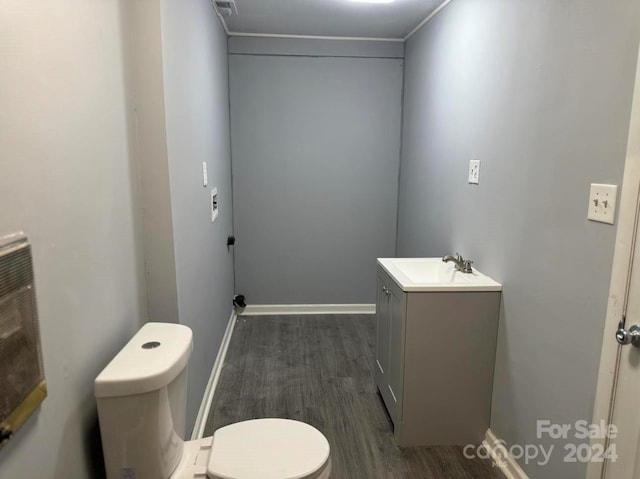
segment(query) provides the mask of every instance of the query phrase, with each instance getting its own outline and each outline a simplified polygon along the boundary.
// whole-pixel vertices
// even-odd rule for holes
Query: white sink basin
[[[455,269],[453,262],[444,263],[441,258],[378,258],[378,263],[395,281],[404,291],[501,291],[502,285],[479,272],[474,268],[472,273],[463,273]]]

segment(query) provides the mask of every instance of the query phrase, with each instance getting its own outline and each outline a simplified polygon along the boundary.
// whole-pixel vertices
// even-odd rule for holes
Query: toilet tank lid
[[[187,364],[193,348],[191,328],[183,325],[170,323],[147,323],[142,327],[96,378],[95,383],[95,397],[108,397],[125,396],[144,393],[159,389],[167,385],[180,374]]]

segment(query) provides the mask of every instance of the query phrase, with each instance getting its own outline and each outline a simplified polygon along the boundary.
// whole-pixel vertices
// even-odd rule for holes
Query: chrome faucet
[[[457,252],[455,257],[451,255],[447,255],[443,257],[442,261],[446,263],[451,261],[454,262],[456,269],[464,273],[472,273],[472,269],[471,264],[474,262],[469,260],[464,260],[462,256]]]

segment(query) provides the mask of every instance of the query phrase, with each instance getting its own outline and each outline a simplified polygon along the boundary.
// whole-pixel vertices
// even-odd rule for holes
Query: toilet
[[[193,345],[191,329],[183,325],[164,323],[146,323],[95,379],[95,390],[106,470],[109,479],[327,479],[331,472],[330,445],[322,433],[306,423],[287,419],[267,418],[240,422],[218,429],[213,436],[193,441],[185,441],[187,368]]]

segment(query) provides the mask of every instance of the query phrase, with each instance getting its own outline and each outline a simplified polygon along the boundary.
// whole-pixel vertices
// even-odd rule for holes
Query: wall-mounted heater
[[[47,396],[43,365],[36,300],[31,246],[23,232],[0,239],[0,448],[10,440],[13,435],[27,420]]]

